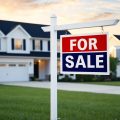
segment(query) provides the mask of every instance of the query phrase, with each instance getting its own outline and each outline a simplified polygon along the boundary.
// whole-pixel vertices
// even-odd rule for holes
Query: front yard
[[[58,117],[59,117],[63,120],[120,120],[120,95],[115,95],[101,94],[91,93],[75,92],[59,91],[58,94]],[[0,120],[50,120],[50,110],[49,112],[50,106],[50,100],[49,102],[50,96],[49,89],[31,88],[20,87],[6,86],[0,85]]]

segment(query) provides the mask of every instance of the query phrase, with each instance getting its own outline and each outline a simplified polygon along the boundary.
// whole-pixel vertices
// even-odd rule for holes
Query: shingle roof
[[[120,40],[120,35],[114,35],[116,38]]]
[[[50,38],[50,33],[48,32],[44,32],[41,28],[41,27],[46,26],[48,25],[39,24],[27,23],[20,22],[10,21],[8,21],[0,20],[0,30],[6,35],[13,29],[18,25],[20,25],[33,37]],[[60,35],[70,34],[70,32],[68,31],[63,30],[65,31],[58,31],[58,40],[60,37]]]

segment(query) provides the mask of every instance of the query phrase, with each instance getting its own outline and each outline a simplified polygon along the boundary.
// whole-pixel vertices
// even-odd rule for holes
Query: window
[[[18,50],[22,50],[22,41],[18,39],[15,39],[15,49]]]
[[[5,64],[0,64],[0,67],[5,67],[7,65]]]
[[[26,50],[26,40],[25,39],[21,40],[23,39],[16,39],[12,38],[11,41],[12,39],[11,43],[12,41],[11,46],[12,44],[12,50]]]
[[[43,44],[42,40],[33,40],[33,50],[39,51],[40,49],[42,52],[43,48]]]
[[[9,64],[10,67],[15,67],[17,65],[15,64]]]
[[[35,40],[35,50],[40,50],[40,40]]]
[[[21,67],[25,67],[27,65],[23,64],[20,64],[17,66]]]

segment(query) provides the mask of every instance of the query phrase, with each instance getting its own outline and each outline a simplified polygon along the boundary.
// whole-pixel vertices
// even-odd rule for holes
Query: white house
[[[40,28],[47,25],[44,25],[18,22],[0,20],[0,82],[11,81],[29,81],[30,79],[30,77],[35,77],[39,80],[44,80],[48,79],[48,76],[50,76],[50,33],[42,32],[44,31]],[[59,47],[59,39],[60,35],[67,34],[71,34],[67,31],[61,31],[59,32],[58,33],[58,49]],[[59,56],[60,56],[58,51],[58,73],[59,71]]]
[[[111,35],[109,43],[110,43],[110,47],[109,48],[111,56],[117,58],[119,62],[118,61],[116,72],[116,76],[119,77],[120,77],[120,35]]]

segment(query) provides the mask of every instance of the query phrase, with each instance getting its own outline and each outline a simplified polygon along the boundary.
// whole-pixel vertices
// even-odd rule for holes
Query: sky
[[[9,20],[16,21],[33,23],[42,24],[50,24],[50,17],[53,13],[54,14],[57,16],[57,22],[59,25],[62,24],[67,24],[85,22],[89,22],[101,20],[116,19],[120,19],[120,0],[0,0],[0,19],[5,20]],[[109,27],[105,27],[104,30],[108,32],[110,31],[111,32],[115,34],[120,34],[120,23],[115,26]],[[82,29],[75,31],[71,31],[74,33],[87,32],[96,31],[101,32],[101,28],[96,28],[94,29],[86,29],[80,30]]]

